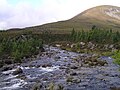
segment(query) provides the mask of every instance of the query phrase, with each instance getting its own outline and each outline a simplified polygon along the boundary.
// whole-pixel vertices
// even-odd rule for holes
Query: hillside
[[[76,16],[68,20],[62,21],[51,23],[46,24],[38,26],[25,28],[26,31],[26,29],[33,30],[34,30],[38,32],[38,31],[45,30],[50,30],[55,32],[53,33],[65,33],[65,32],[67,33],[73,29],[74,27],[76,31],[77,30],[83,30],[81,29],[87,30],[92,29],[90,28],[94,25],[100,28],[105,28],[110,29],[119,30],[120,26],[119,27],[120,23],[120,7],[113,6],[107,5],[104,5],[100,6],[94,7],[84,11]]]

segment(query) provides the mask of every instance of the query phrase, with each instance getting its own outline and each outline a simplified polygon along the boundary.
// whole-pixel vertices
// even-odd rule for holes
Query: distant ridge
[[[100,5],[102,6],[97,6],[84,11],[83,12],[68,20],[64,21],[62,21],[51,23],[46,24],[38,26],[30,27],[23,29],[26,30],[33,30],[37,32],[46,30],[50,31],[49,30],[54,32],[55,33],[67,33],[73,29],[74,27],[76,31],[77,30],[90,30],[93,25],[94,25],[100,28],[105,28],[109,29],[120,30],[120,7],[108,5]]]

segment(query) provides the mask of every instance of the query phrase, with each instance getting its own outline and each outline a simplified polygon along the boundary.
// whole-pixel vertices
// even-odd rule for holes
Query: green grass
[[[115,63],[119,65],[120,65],[120,51],[115,51],[113,56],[111,57],[115,59],[114,62]]]
[[[111,51],[104,51],[106,52],[102,52],[101,55],[104,56],[111,56],[115,53]]]

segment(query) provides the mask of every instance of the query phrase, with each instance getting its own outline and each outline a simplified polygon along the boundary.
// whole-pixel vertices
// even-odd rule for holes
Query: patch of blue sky
[[[9,4],[14,6],[15,5],[19,4],[20,3],[24,3],[24,2],[36,7],[37,6],[42,5],[42,4],[44,0],[7,0],[7,1]]]

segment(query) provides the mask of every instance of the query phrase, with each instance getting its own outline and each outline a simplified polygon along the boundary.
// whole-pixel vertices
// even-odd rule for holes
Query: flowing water
[[[108,64],[108,65],[103,66],[87,67],[81,64],[82,63],[80,59],[79,62],[77,62],[73,59],[76,59],[78,57],[84,56],[86,57],[90,55],[77,53],[61,50],[60,48],[49,46],[45,46],[45,48],[46,52],[45,52],[37,59],[33,61],[28,61],[30,62],[19,64],[21,65],[16,65],[10,70],[4,71],[0,71],[0,90],[32,90],[33,85],[37,83],[41,83],[41,90],[45,90],[49,83],[53,82],[56,84],[61,84],[63,85],[65,90],[110,90],[110,88],[116,87],[120,87],[120,75],[119,66],[113,63],[113,59],[109,57],[101,57],[102,60],[106,60]],[[24,73],[16,74],[18,75],[13,75],[13,73],[17,68],[21,68],[23,72]],[[74,81],[70,82],[67,81],[68,77],[72,77]],[[76,67],[77,65],[77,69]]]

